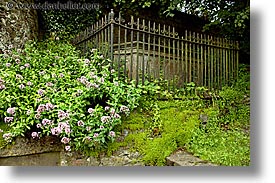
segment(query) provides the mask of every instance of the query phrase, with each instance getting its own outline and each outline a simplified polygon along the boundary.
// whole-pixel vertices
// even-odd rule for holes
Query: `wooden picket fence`
[[[115,18],[113,9],[109,14],[103,17],[90,27],[76,36],[71,42],[80,49],[84,54],[95,48],[102,52],[104,56],[110,58],[113,68],[119,71],[119,76],[128,76],[129,80],[136,80],[136,84],[140,83],[144,84],[145,80],[164,82],[169,89],[179,88],[184,87],[186,83],[194,82],[198,86],[204,86],[210,88],[220,88],[225,85],[229,84],[236,79],[238,74],[239,52],[239,47],[238,42],[219,37],[188,31],[177,33],[174,27],[164,25],[138,18],[136,19],[132,16],[126,20],[119,14]]]

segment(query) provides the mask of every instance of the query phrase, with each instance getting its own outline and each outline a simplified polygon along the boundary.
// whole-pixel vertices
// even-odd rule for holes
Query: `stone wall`
[[[78,151],[74,151],[70,152],[64,151],[64,146],[57,137],[47,136],[39,139],[26,138],[20,137],[16,138],[13,144],[10,144],[4,147],[0,148],[0,166],[142,166],[144,165],[141,160],[141,155],[137,152],[131,152],[126,148],[122,148],[115,152],[110,156],[102,154],[97,158],[90,156],[86,156]]]
[[[20,3],[31,3],[34,1],[32,0],[1,0],[0,3],[0,54],[4,50],[9,46],[11,45],[16,48],[23,48],[27,40],[31,40],[37,37],[38,31],[38,23],[37,14],[36,10],[32,9],[20,9],[16,7]]]

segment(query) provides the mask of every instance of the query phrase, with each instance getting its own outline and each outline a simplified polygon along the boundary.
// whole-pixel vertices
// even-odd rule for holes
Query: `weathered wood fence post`
[[[114,48],[113,50],[114,44],[113,46],[114,42],[114,12],[112,8],[111,11],[109,15],[109,19],[111,27],[110,36],[110,54],[111,64],[111,68],[113,68],[114,56]]]

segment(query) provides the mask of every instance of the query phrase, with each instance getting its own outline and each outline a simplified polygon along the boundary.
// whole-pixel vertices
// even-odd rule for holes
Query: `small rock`
[[[130,157],[131,158],[132,158],[136,159],[140,157],[140,154],[137,152],[135,152],[131,154]]]
[[[62,160],[60,164],[62,166],[67,166],[67,161],[63,160]]]
[[[208,116],[205,114],[200,114],[199,116],[201,123],[201,124],[205,126],[206,125],[208,120]]]
[[[123,131],[123,135],[126,137],[128,134],[129,133],[128,130],[124,129]]]

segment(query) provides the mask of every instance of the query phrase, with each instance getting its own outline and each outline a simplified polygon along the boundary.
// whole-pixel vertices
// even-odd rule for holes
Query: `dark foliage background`
[[[100,5],[96,8],[87,10],[41,10],[38,12],[41,35],[46,35],[51,32],[57,32],[62,38],[71,38],[77,33],[97,20],[98,17],[109,12],[111,8],[126,14],[132,14],[138,16],[140,12],[142,14],[147,11],[156,15],[154,16],[169,17],[174,17],[179,12],[183,12],[191,15],[195,15],[208,22],[204,27],[204,31],[219,36],[227,37],[240,42],[240,62],[245,63],[249,63],[250,47],[250,0],[218,0],[214,1],[210,0],[176,0],[172,1],[168,0],[155,0],[151,1],[145,0],[113,0],[115,1],[107,0],[100,1],[94,0],[74,0],[70,1],[64,0],[60,0],[59,3],[80,3],[82,4],[87,3]],[[55,3],[58,1],[50,0],[35,0],[36,3]]]

